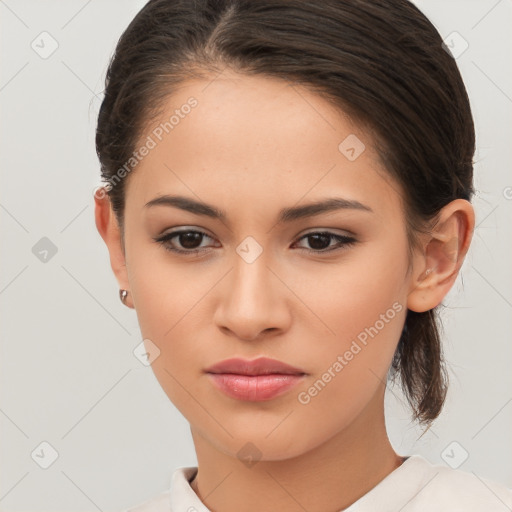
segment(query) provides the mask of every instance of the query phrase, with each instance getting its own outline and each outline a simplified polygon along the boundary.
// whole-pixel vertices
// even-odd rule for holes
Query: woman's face
[[[128,177],[126,193],[125,240],[127,282],[148,352],[158,354],[151,365],[166,394],[191,424],[192,430],[226,453],[234,455],[250,440],[267,460],[285,459],[307,452],[348,427],[369,408],[382,415],[383,385],[404,324],[412,279],[407,272],[408,260],[406,229],[398,187],[379,164],[369,136],[317,95],[283,81],[225,73],[212,81],[189,81],[167,101],[165,113],[147,130],[137,147],[139,163]],[[294,385],[275,397],[257,400],[231,396],[219,389],[205,369],[233,356],[252,360],[262,356],[273,358],[298,368],[305,373]],[[164,203],[147,205],[161,196],[181,196],[189,202],[208,204],[194,212]],[[337,208],[302,210],[308,204],[338,199]],[[161,243],[154,240],[177,231],[190,232]],[[205,214],[210,208],[225,214],[223,219]],[[280,220],[282,210],[293,211]],[[188,253],[171,252],[171,247]]]

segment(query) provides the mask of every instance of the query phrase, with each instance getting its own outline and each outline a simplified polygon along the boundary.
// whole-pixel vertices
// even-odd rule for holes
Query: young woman
[[[428,427],[441,412],[448,387],[436,309],[454,284],[470,244],[475,224],[472,181],[475,134],[468,97],[456,64],[431,22],[408,0],[150,0],[123,33],[107,73],[105,95],[99,115],[96,141],[105,187],[95,193],[97,227],[107,246],[123,304],[135,309],[145,343],[145,355],[166,394],[189,422],[199,467],[177,468],[170,489],[132,510],[137,511],[309,511],[501,511],[512,506],[512,492],[502,485],[459,470],[433,465],[419,455],[396,454],[385,431],[384,394],[387,382],[399,377],[415,420]]]

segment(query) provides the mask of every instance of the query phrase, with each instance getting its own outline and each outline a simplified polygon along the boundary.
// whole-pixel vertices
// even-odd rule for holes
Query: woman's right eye
[[[166,234],[161,237],[153,239],[157,242],[163,245],[166,250],[177,253],[184,254],[197,254],[208,249],[205,248],[198,248],[197,243],[202,241],[204,237],[212,239],[207,234],[201,231],[193,230],[181,230],[179,231],[171,232]],[[174,238],[181,245],[185,249],[176,248]]]

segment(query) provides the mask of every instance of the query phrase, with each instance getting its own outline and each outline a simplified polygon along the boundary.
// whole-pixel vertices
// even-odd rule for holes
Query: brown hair
[[[96,149],[112,206],[123,234],[126,178],[115,182],[119,169],[129,161],[139,139],[150,122],[159,115],[166,99],[185,79],[196,77],[210,78],[228,67],[238,72],[282,78],[308,88],[341,109],[356,122],[370,129],[376,149],[387,171],[401,186],[410,252],[418,243],[417,234],[432,226],[441,208],[456,198],[470,200],[474,192],[472,181],[475,134],[469,99],[457,66],[432,23],[408,0],[150,0],[139,12],[121,36],[107,70],[105,94],[99,113],[96,137]],[[436,308],[420,313],[409,310],[388,376],[394,380],[398,373],[415,420],[429,425],[441,412],[449,385],[442,352],[437,312]]]

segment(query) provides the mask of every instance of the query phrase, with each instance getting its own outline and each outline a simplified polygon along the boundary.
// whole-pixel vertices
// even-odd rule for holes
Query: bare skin
[[[127,306],[135,308],[142,334],[161,350],[151,366],[165,393],[190,423],[199,469],[191,487],[210,510],[217,512],[277,510],[284,512],[321,512],[342,510],[364,495],[404,461],[389,443],[383,414],[386,377],[408,310],[427,311],[440,303],[453,285],[469,247],[475,225],[472,204],[459,198],[443,208],[435,232],[423,236],[421,249],[414,251],[410,273],[401,189],[380,164],[370,136],[317,95],[283,81],[225,72],[214,80],[193,80],[169,97],[161,120],[166,120],[192,96],[198,103],[151,149],[127,178],[124,246],[108,198],[96,197],[96,225],[108,248],[112,267],[121,289],[129,290]],[[251,359],[266,355],[305,370],[304,382],[275,399],[257,402],[233,399],[213,386],[204,371],[211,364],[235,356]],[[372,209],[340,209],[277,224],[279,210],[333,197],[355,200]],[[225,221],[164,205],[145,207],[146,203],[163,194],[185,196],[226,211]],[[154,239],[179,228],[207,233],[193,246],[176,237],[166,245],[183,250],[204,249],[198,256],[172,253]],[[355,339],[372,325],[379,331],[336,373],[332,363],[349,351]],[[351,161],[337,146],[352,133],[366,146],[358,157]],[[322,232],[355,237],[354,244],[342,245],[333,237],[320,246],[305,235]],[[250,236],[263,251],[250,264],[236,250]],[[318,393],[309,390],[330,369],[332,377]],[[244,446],[259,460],[251,465],[238,453]],[[156,126],[155,122],[141,138],[141,145]]]

